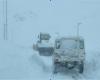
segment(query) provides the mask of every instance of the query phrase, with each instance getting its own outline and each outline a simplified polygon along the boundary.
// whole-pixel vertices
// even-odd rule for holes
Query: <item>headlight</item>
[[[62,58],[61,57],[60,55],[56,53],[56,57],[58,58]]]

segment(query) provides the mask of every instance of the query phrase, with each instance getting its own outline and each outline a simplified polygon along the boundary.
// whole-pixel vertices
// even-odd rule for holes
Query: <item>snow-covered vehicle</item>
[[[85,55],[84,40],[84,39],[80,37],[81,38],[73,37],[67,37],[69,38],[64,37],[62,38],[56,39],[55,41],[55,45],[53,57],[54,69],[53,69],[55,74],[56,73],[61,69],[59,68],[63,67],[69,69],[76,69],[80,72],[78,73],[83,73],[84,67]]]
[[[49,42],[51,41],[49,41],[51,37],[48,33],[41,33],[38,35],[39,41],[38,39],[36,46],[37,44],[37,50],[38,50],[40,55],[43,56],[51,56],[53,54],[54,48],[53,44]]]

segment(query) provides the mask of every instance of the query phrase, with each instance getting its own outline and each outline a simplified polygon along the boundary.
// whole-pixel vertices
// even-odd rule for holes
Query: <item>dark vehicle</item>
[[[48,33],[40,33],[38,36],[39,40],[37,42],[36,47],[37,45],[37,50],[38,50],[40,55],[43,56],[51,56],[53,53],[54,49],[53,44],[49,42],[49,41],[51,37]]]

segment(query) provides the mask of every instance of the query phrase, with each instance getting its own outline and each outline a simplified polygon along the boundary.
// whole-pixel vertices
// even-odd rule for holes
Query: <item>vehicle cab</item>
[[[54,62],[54,72],[58,72],[57,71],[59,68],[59,66],[65,67],[69,69],[72,69],[76,67],[78,68],[80,73],[84,72],[83,71],[84,65],[85,55],[84,40],[84,39],[80,37],[81,38],[75,37],[69,37],[65,38],[67,37],[61,37],[63,38],[56,39],[55,42],[54,52],[53,56]]]

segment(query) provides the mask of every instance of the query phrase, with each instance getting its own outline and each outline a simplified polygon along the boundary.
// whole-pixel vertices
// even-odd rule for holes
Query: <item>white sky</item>
[[[40,32],[50,32],[48,33],[54,34],[59,31],[60,35],[76,35],[76,27],[78,22],[82,22],[82,25],[80,25],[80,35],[84,37],[85,39],[86,45],[86,49],[90,49],[92,50],[94,49],[99,51],[100,47],[100,40],[99,36],[100,30],[100,1],[98,0],[52,0],[51,2],[48,0],[8,0],[8,18],[9,36],[9,40],[12,41],[17,44],[24,45],[31,45],[34,38]],[[3,27],[1,23],[2,23],[2,0],[0,0],[0,38],[1,40],[3,37]]]

